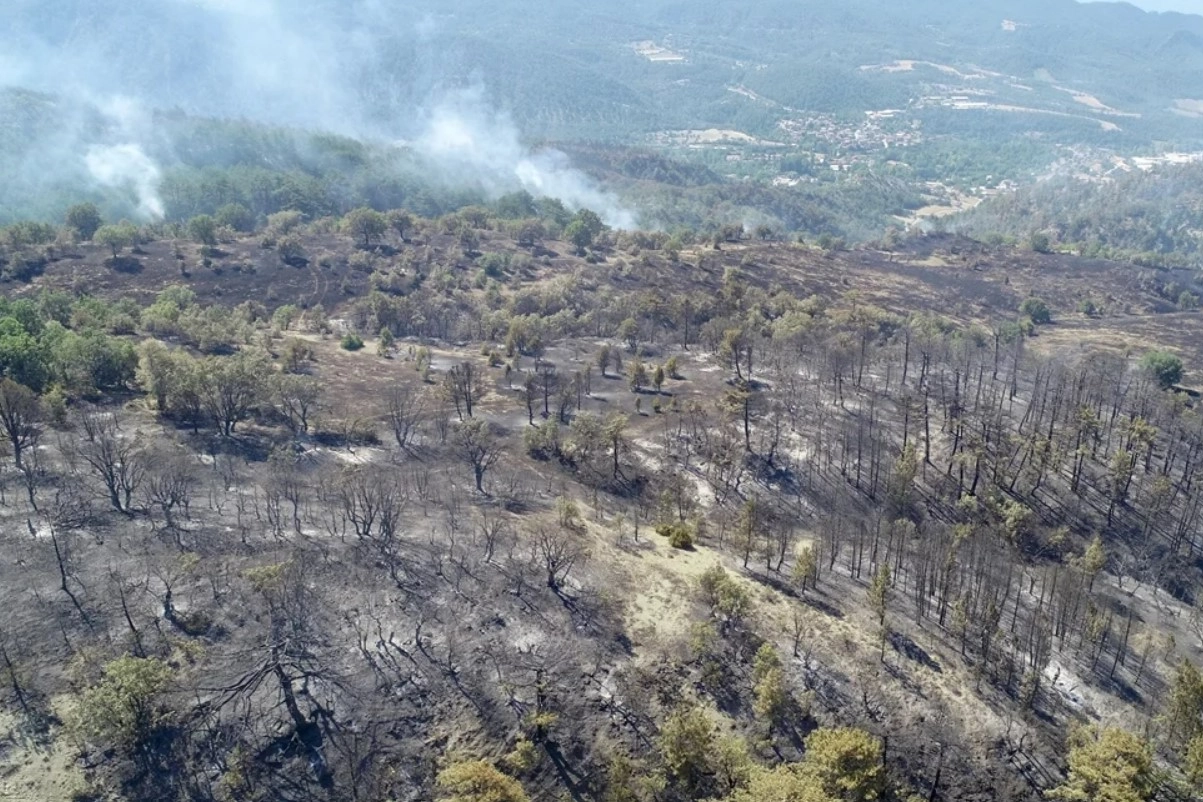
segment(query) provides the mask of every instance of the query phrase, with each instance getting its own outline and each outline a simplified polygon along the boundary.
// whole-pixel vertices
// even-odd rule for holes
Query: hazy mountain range
[[[475,85],[491,105],[509,112],[526,134],[538,137],[628,138],[664,128],[731,126],[764,133],[789,109],[841,113],[920,105],[929,124],[957,127],[985,114],[985,124],[1011,130],[1014,115],[1026,115],[1018,128],[1134,142],[1198,139],[1203,108],[1203,17],[1146,14],[1127,4],[1018,0],[894,3],[860,0],[839,3],[723,0],[702,4],[672,0],[536,3],[523,0],[386,3],[379,0],[248,0],[13,0],[0,33],[0,83],[101,98],[133,97],[150,106],[319,127],[346,133],[407,137],[422,129],[423,119],[448,91]]]
[[[1132,4],[1146,11],[1161,12],[1173,12],[1195,14],[1203,14],[1203,4],[1197,0],[1141,0]],[[1086,0],[1092,2],[1113,2],[1116,0]]]

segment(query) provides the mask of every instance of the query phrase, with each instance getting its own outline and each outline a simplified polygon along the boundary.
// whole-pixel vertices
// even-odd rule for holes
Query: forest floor
[[[21,718],[0,709],[0,802],[48,802],[73,799],[88,788],[84,775],[76,763],[76,750],[69,739],[48,739],[29,732]],[[65,697],[51,706],[61,718],[67,703]]]

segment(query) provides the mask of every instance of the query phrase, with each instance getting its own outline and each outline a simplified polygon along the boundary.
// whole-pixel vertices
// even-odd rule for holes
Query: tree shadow
[[[587,776],[573,769],[563,754],[557,743],[549,741],[544,743],[544,750],[551,762],[561,783],[574,802],[584,802],[584,793],[587,789]]]
[[[795,750],[800,753],[805,751],[805,738],[820,727],[818,722],[808,714],[804,713],[796,701],[792,699],[789,704],[791,714],[779,725],[779,730]]]
[[[273,765],[277,768],[283,768],[288,760],[301,758],[308,764],[318,785],[327,790],[333,787],[333,774],[326,760],[323,749],[326,743],[322,728],[315,719],[316,713],[304,726],[286,733],[273,740],[257,754],[257,759],[267,765]]]
[[[938,673],[942,673],[942,667],[920,646],[906,634],[892,630],[887,637],[887,641],[895,652]]]
[[[927,699],[928,697],[923,688],[903,670],[900,666],[887,662],[884,664],[884,671],[900,684],[901,687],[914,696],[919,699]]]
[[[779,575],[772,574],[757,570],[748,572],[757,581],[770,587],[780,593],[803,603],[815,610],[833,618],[840,619],[844,617],[842,611],[832,603],[817,595],[818,591],[803,594],[799,592],[792,582]]]
[[[841,609],[824,599],[812,594],[809,594],[801,597],[801,601],[813,609],[830,617],[838,619],[843,619],[844,615]]]
[[[358,242],[354,247],[358,250],[376,254],[387,257],[393,257],[400,253],[400,249],[386,243],[376,243],[366,246]]]
[[[237,434],[227,437],[211,433],[206,442],[206,452],[214,456],[218,455],[241,458],[248,463],[266,462],[270,456],[273,444],[265,439]]]
[[[116,272],[124,274],[135,275],[141,273],[144,269],[141,261],[133,256],[118,256],[107,260],[107,266]]]
[[[1095,670],[1092,675],[1094,685],[1130,704],[1137,705],[1143,704],[1145,697],[1140,691],[1125,679],[1117,674],[1111,677],[1102,670]]]

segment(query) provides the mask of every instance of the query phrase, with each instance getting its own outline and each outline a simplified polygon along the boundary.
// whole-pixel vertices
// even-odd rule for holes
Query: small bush
[[[534,744],[525,737],[518,739],[513,749],[504,759],[505,763],[513,772],[520,773],[527,772],[538,763],[538,753]]]
[[[686,523],[676,522],[674,523],[662,524],[656,527],[656,531],[660,535],[668,538],[670,546],[675,549],[688,550],[692,549],[694,545],[693,529]]]
[[[667,360],[664,365],[664,370],[668,377],[672,379],[677,380],[681,378],[680,373],[680,365],[678,357],[674,355]]]
[[[276,242],[277,251],[281,259],[286,263],[293,265],[301,263],[305,261],[307,257],[305,249],[299,238],[295,236],[286,236]],[[265,239],[265,243],[269,240]]]
[[[480,263],[483,274],[489,278],[497,279],[503,276],[510,264],[510,258],[508,254],[495,252],[485,253],[481,258]]]
[[[340,347],[345,350],[350,351],[358,351],[364,347],[364,343],[361,337],[353,333],[347,333],[340,339]]]
[[[677,549],[688,550],[693,548],[693,537],[691,532],[684,528],[679,528],[670,535],[669,542],[671,547]]]
[[[218,209],[215,215],[215,221],[219,226],[228,227],[236,231],[243,232],[253,231],[255,224],[255,215],[245,206],[238,203],[228,203]]]
[[[1029,297],[1023,301],[1019,309],[1020,313],[1028,318],[1034,323],[1038,325],[1043,325],[1051,322],[1051,311],[1047,304],[1041,299],[1034,297]]]
[[[60,428],[66,424],[67,416],[67,397],[63,387],[56,383],[50,387],[43,396],[43,403],[53,425]]]
[[[154,658],[139,658],[126,656],[107,663],[101,681],[83,693],[74,717],[75,730],[84,738],[112,745],[133,747],[142,742],[164,718],[164,713],[159,704],[159,698],[172,679],[172,670],[166,663]]]
[[[524,445],[531,457],[541,460],[548,460],[562,453],[559,427],[555,420],[547,420],[539,425],[527,428],[524,434]]]
[[[353,271],[362,273],[371,274],[375,269],[376,261],[370,252],[356,251],[347,259],[348,267]]]
[[[1145,354],[1140,364],[1157,382],[1163,389],[1169,389],[1181,381],[1184,371],[1184,366],[1182,360],[1171,352],[1155,350]]]

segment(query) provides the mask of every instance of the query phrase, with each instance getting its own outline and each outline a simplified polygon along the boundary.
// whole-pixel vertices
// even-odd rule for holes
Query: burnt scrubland
[[[1203,799],[1203,561],[1200,557],[1200,144],[1203,18],[1106,3],[659,2],[578,4],[178,0],[9,0],[0,34],[0,802],[213,802],[689,802],[1145,801]]]
[[[1198,475],[1203,443],[1195,386],[1199,333],[1194,272],[995,247],[950,235],[903,238],[850,251],[745,237],[734,229],[712,238],[609,231],[595,216],[507,219],[493,207],[473,207],[436,219],[358,209],[341,218],[274,214],[246,230],[203,216],[184,224],[106,225],[81,206],[63,227],[22,223],[2,230],[0,426],[6,451],[0,471],[0,799],[247,800],[522,800],[1192,799],[1203,745]]]

